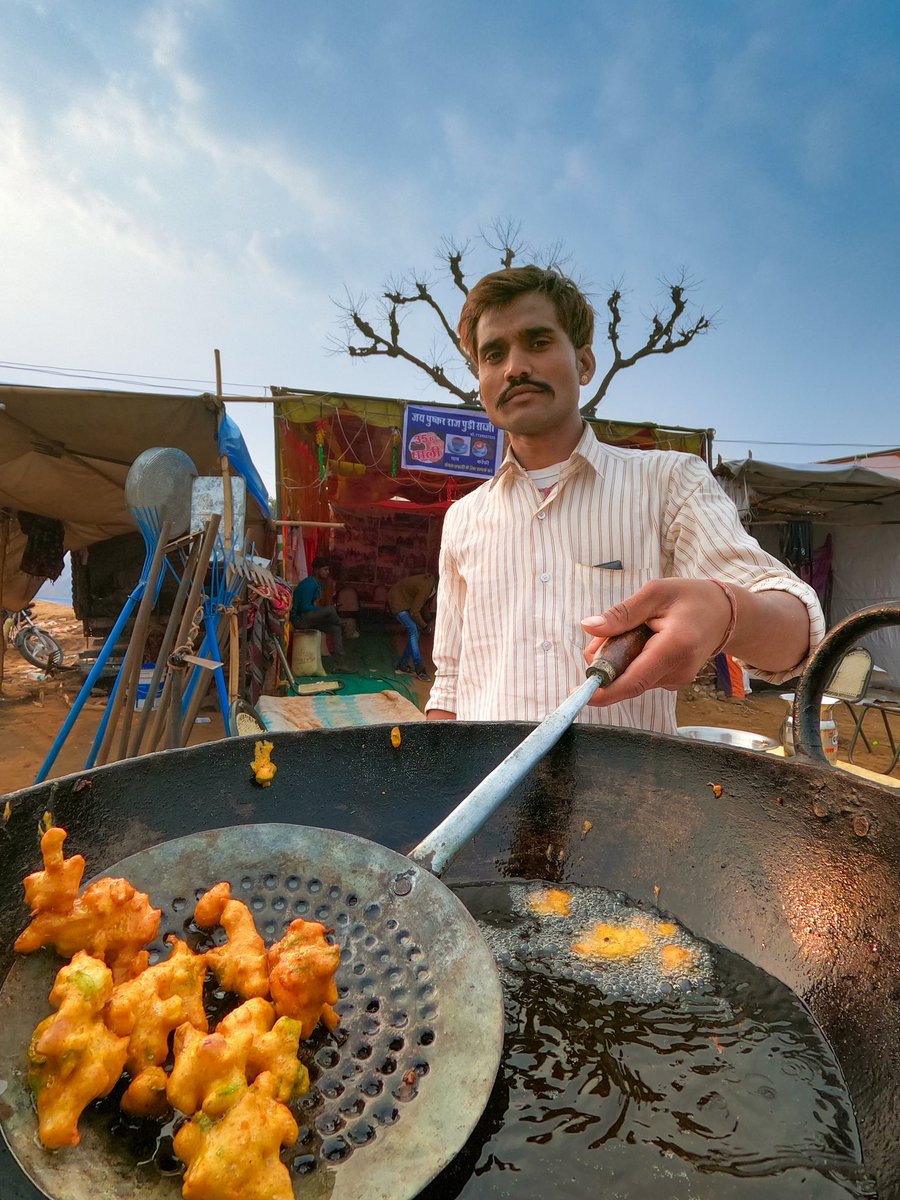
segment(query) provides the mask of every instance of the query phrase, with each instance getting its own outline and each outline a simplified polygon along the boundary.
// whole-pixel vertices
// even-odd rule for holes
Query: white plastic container
[[[840,698],[826,695],[822,697],[820,708],[820,733],[823,749],[829,763],[833,765],[837,762],[839,741],[836,722],[832,719],[831,710]],[[794,693],[780,695],[789,705],[788,712],[782,724],[780,734],[785,756],[792,756],[795,752],[794,748],[792,707],[794,698]]]
[[[135,709],[139,711],[143,710],[149,697],[151,683],[155,667],[151,666],[142,668],[140,672],[135,701]],[[153,703],[153,709],[157,708],[163,687],[162,677],[157,688],[157,693]]]

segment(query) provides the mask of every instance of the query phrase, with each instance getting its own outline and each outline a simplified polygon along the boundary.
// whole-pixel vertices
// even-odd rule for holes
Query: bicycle
[[[9,644],[15,648],[30,664],[46,671],[51,671],[61,667],[64,659],[64,652],[56,640],[45,630],[38,627],[31,618],[32,605],[29,605],[17,612],[7,612],[3,624],[4,634]]]

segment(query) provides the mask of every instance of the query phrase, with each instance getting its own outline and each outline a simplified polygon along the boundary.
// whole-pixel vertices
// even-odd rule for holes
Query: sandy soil
[[[40,679],[41,673],[8,647],[0,703],[0,795],[32,783],[81,686],[82,676],[75,670],[67,667],[50,679]],[[679,697],[678,724],[740,729],[777,738],[786,709],[777,692],[762,692],[741,700],[723,700],[693,695],[688,689]],[[81,770],[105,708],[106,692],[98,692],[87,703],[54,766],[51,777]],[[37,601],[33,614],[36,623],[50,632],[62,646],[70,663],[85,647],[81,627],[70,607]],[[865,726],[873,745],[871,754],[860,744],[854,756],[857,764],[874,771],[885,770],[891,754],[879,722],[872,716]],[[214,700],[210,700],[191,736],[190,745],[224,736],[222,719]],[[841,750],[840,757],[845,757],[853,727],[848,710],[839,707],[836,712]],[[427,685],[416,684],[420,704],[427,698]]]
[[[7,646],[0,699],[0,795],[30,785],[41,766],[83,683],[83,676],[72,666],[79,652],[87,648],[80,624],[71,608],[57,604],[37,601],[31,618],[58,641],[66,655],[63,668],[48,679],[42,678],[42,672],[25,661],[14,648]],[[109,684],[103,684],[88,700],[50,772],[51,778],[82,770],[106,705]],[[201,712],[202,723],[195,725],[189,745],[224,737],[223,721],[214,699]]]

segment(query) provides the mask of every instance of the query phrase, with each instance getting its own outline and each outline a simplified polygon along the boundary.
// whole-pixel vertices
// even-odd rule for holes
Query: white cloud
[[[195,76],[186,69],[183,62],[185,47],[187,42],[186,27],[192,19],[214,6],[202,0],[195,0],[187,4],[180,0],[162,0],[162,2],[151,6],[143,15],[139,23],[137,33],[150,47],[152,62],[163,76],[167,79],[180,101],[188,105],[198,103],[204,96],[204,89]]]

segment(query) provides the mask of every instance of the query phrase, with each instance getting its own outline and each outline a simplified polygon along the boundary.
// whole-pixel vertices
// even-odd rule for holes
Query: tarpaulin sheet
[[[384,724],[395,725],[425,720],[425,714],[396,691],[387,690],[379,693],[290,697],[261,696],[257,703],[257,709],[270,732]]]
[[[141,452],[154,447],[175,447],[187,453],[201,475],[220,475],[218,428],[222,401],[211,395],[194,396],[0,385],[0,508],[33,513],[63,521],[66,550],[79,549],[138,528],[125,500],[124,487],[129,468]],[[21,548],[12,537],[6,549],[0,581],[0,600],[5,607],[16,607],[34,580],[20,574]],[[249,522],[256,525],[256,542],[263,545],[262,518],[255,508]],[[12,533],[17,539],[18,527],[13,518]],[[240,450],[236,441],[228,449]]]
[[[440,515],[454,500],[480,484],[481,480],[451,475],[443,476],[403,469],[401,440],[406,400],[273,388],[280,489],[280,513],[286,519],[328,522],[336,511],[402,509],[408,512]],[[600,440],[608,444],[647,449],[671,449],[698,454],[707,459],[710,431],[672,428],[646,423],[613,422],[591,418],[589,423]],[[307,559],[311,559],[329,535],[309,528],[303,530]],[[460,412],[481,410],[460,406]]]

